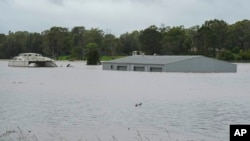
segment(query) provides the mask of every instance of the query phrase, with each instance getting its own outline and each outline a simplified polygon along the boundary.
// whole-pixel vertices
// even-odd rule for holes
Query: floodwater
[[[0,140],[17,140],[46,141],[76,141],[80,140],[87,141],[188,141],[225,141],[229,140],[229,124],[250,124],[250,64],[238,64],[238,73],[162,73],[144,72],[104,71],[101,66],[86,66],[84,62],[56,62],[61,67],[53,68],[24,68],[8,67],[8,61],[2,60],[0,63]],[[64,67],[69,63],[75,67]],[[141,106],[134,105],[142,102]]]

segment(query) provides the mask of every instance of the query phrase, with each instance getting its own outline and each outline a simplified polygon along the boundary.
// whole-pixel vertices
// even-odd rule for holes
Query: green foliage
[[[161,50],[162,50],[161,42],[162,38],[162,34],[161,33],[156,26],[151,26],[149,27],[143,31],[141,33],[139,37],[139,39],[141,46],[141,50],[147,54],[148,54],[152,55],[156,53],[157,54],[162,54]]]
[[[67,28],[59,27],[53,27],[49,30],[44,32],[44,50],[45,54],[46,54],[50,56],[56,57],[58,60],[58,56],[60,56],[60,54],[66,54],[70,52],[69,50],[70,40],[70,35]]]
[[[121,35],[119,39],[121,46],[121,53],[127,55],[131,55],[132,52],[135,51],[139,50],[139,39],[140,33],[138,31],[134,31],[131,33],[126,33]]]
[[[227,23],[221,20],[219,20],[215,19],[215,20],[206,21],[201,27],[199,27],[193,37],[193,44],[197,49],[197,54],[213,57],[214,57],[217,55],[218,51],[224,48],[225,48],[226,44],[225,44],[228,37],[227,35],[228,33],[228,27]]]
[[[241,50],[239,54],[239,58],[240,56],[241,60],[245,60],[249,61],[250,59],[250,50],[245,51]]]
[[[108,61],[121,58],[126,57],[124,56],[102,56],[101,59],[103,61]]]
[[[5,57],[4,47],[4,43],[6,39],[6,36],[4,34],[0,34],[0,59],[4,59]]]
[[[83,48],[81,47],[74,47],[73,49],[72,47],[71,53],[71,57],[69,57],[73,60],[82,60],[83,58]]]
[[[250,21],[248,20],[244,20],[242,21],[236,22],[236,23],[229,26],[230,43],[229,47],[234,48],[234,47],[238,47],[243,50],[245,51],[249,49],[250,49]]]
[[[232,52],[228,51],[229,50],[225,50],[221,52],[217,58],[221,60],[226,60],[231,61],[235,60],[235,58]]]
[[[97,44],[95,43],[89,43],[86,47],[86,51],[87,65],[96,65],[100,64],[100,57]]]
[[[84,47],[86,43],[86,41],[84,37],[87,31],[86,31],[85,27],[80,26],[78,27],[74,27],[71,32],[71,34],[72,46],[77,47]]]
[[[235,47],[232,49],[232,53],[237,54],[241,53],[240,52],[240,48],[239,47]]]
[[[58,59],[59,60],[72,60],[70,56],[66,55],[61,55],[63,56],[59,56]]]
[[[84,35],[85,41],[86,39],[86,43],[85,45],[89,44],[90,43],[95,43],[99,45],[102,43],[103,38],[104,34],[103,31],[97,28],[91,28],[91,30],[87,30],[85,34]]]
[[[250,50],[245,51],[241,50],[239,52],[237,47],[235,48],[233,49],[235,50],[229,51],[230,50],[225,50],[220,53],[219,53],[217,58],[222,60],[235,61],[233,60],[239,61],[243,60],[248,61],[250,61]],[[238,51],[235,51],[236,50]]]
[[[111,34],[107,34],[103,36],[105,37],[103,38],[101,51],[103,55],[108,55],[113,56],[115,54],[115,50],[116,44],[115,36]]]
[[[106,34],[101,30],[97,28],[86,29],[84,26],[76,26],[70,31],[64,27],[53,27],[40,33],[30,33],[26,31],[18,31],[14,33],[10,31],[8,35],[0,34],[0,59],[8,59],[21,53],[26,52],[33,52],[42,54],[59,59],[60,56],[68,56],[62,59],[70,59],[79,60],[87,57],[92,50],[88,48],[89,44],[94,43],[96,47],[93,47],[96,56],[102,55],[103,56],[111,56],[130,55],[134,51],[143,52],[147,55],[157,54],[164,55],[168,54],[175,55],[184,55],[195,54],[216,57],[223,60],[250,60],[249,49],[250,51],[250,20],[245,20],[239,21],[230,25],[224,21],[215,19],[206,21],[200,26],[197,25],[187,29],[182,26],[178,26],[172,27],[163,25],[159,28],[154,25],[147,28],[141,31],[134,31],[130,33],[129,32],[122,34],[118,37],[110,33]],[[90,62],[94,64],[97,62]]]
[[[170,54],[179,55],[188,54],[188,51],[191,46],[190,44],[191,44],[186,32],[183,26],[179,26],[181,27],[174,27],[170,29],[169,30],[169,31],[164,33],[163,40],[163,50],[164,54]]]

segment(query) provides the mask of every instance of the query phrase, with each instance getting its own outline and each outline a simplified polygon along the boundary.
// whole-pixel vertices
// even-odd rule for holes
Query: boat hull
[[[34,53],[23,53],[19,54],[20,55],[14,57],[13,59],[9,61],[8,66],[13,67],[57,67],[57,66],[53,59],[47,58],[49,57],[44,57],[40,54]]]
[[[52,61],[18,61],[10,60],[8,64],[9,67],[57,67],[57,65]]]

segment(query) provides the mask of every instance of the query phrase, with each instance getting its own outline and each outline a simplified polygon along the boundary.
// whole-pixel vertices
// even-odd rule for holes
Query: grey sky
[[[105,31],[108,31],[118,36],[123,33],[144,29],[152,25],[160,26],[162,24],[169,26],[178,26],[183,25],[187,28],[193,26],[203,24],[206,20],[217,19],[221,19],[230,24],[245,19],[250,19],[250,7],[249,9],[250,1],[248,0],[0,0],[0,33],[4,33],[7,34],[9,30],[13,32],[18,31],[41,32],[48,29],[53,26],[59,26],[66,27],[70,29],[75,26],[85,26],[87,29],[92,28],[99,28]]]

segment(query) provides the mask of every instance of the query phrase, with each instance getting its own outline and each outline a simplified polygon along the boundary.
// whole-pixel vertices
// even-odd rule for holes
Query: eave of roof
[[[134,56],[130,56],[114,60],[109,61],[106,63],[110,63],[131,64],[154,64],[161,65],[168,64],[176,62],[181,61],[188,59],[196,58],[197,57],[202,57],[200,56],[190,56],[186,55],[182,56],[171,56],[173,55],[167,56],[157,56],[141,55],[136,55]]]

